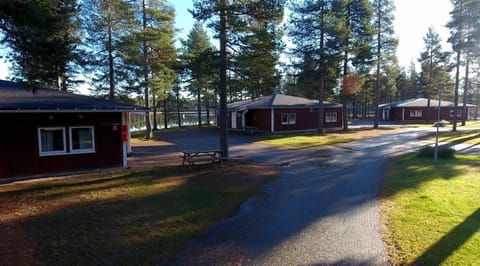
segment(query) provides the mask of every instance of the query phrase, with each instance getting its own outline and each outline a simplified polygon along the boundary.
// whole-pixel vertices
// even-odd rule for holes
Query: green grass
[[[437,164],[433,164],[431,159],[424,159],[412,154],[396,157],[390,164],[383,191],[383,220],[386,227],[385,238],[388,247],[391,263],[395,265],[479,265],[480,245],[480,155],[455,155],[454,159],[440,160]]]
[[[11,261],[19,265],[33,265],[37,264],[56,265],[83,265],[102,264],[117,265],[156,264],[169,257],[190,239],[222,217],[230,215],[240,204],[263,184],[278,174],[277,170],[258,165],[231,163],[225,168],[214,165],[200,166],[195,170],[179,166],[158,168],[136,172],[37,181],[0,186],[0,234],[3,238],[0,242],[0,258],[4,261]]]
[[[479,132],[475,130],[476,131],[466,131],[446,132],[442,132],[439,136],[439,141],[443,142],[458,143],[464,143],[473,144],[477,145],[480,144],[480,134]]]
[[[330,145],[334,145],[349,142],[356,140],[364,139],[385,134],[393,133],[395,129],[388,128],[372,129],[358,129],[346,131],[336,131],[320,135],[312,133],[302,134],[280,134],[270,135],[259,141],[260,143],[284,148],[291,149],[296,149],[312,147],[316,147]]]
[[[456,144],[462,143],[474,145],[480,145],[480,132],[477,130],[462,130],[454,132],[450,131],[444,132],[439,132],[439,142],[444,142]],[[427,139],[434,140],[435,138],[435,133],[431,133],[421,138],[423,139]]]

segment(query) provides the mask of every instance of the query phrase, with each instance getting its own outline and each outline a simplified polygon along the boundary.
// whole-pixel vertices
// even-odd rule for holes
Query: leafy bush
[[[453,148],[449,147],[439,147],[438,150],[438,158],[447,159],[455,158],[454,157],[455,151]],[[419,150],[419,152],[417,156],[424,158],[433,158],[434,156],[435,148],[431,146],[425,146]]]
[[[449,121],[445,120],[441,120],[440,122],[436,121],[434,122],[433,127],[436,127],[437,125],[438,122],[439,127],[444,127],[450,123]]]

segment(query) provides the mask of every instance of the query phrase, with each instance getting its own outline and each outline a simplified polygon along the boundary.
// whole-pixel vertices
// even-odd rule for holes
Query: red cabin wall
[[[275,131],[296,131],[317,129],[318,108],[281,108],[283,109],[276,108],[274,111],[274,121]],[[250,109],[245,114],[245,125],[255,127],[260,131],[271,132],[271,109]],[[342,108],[324,108],[324,128],[336,128],[342,126]],[[289,125],[282,125],[282,113],[296,113],[296,123]],[[337,112],[337,122],[333,122],[325,123],[325,117],[327,112]],[[241,130],[242,116],[243,112],[237,112],[237,128]],[[232,114],[229,110],[228,115],[228,128],[231,129],[231,116]]]
[[[390,111],[390,120],[395,121],[427,121],[427,107],[399,107],[397,108],[392,108]],[[453,116],[450,116],[450,111],[454,109],[453,107],[441,107],[440,112],[440,120],[453,121]],[[431,107],[428,109],[429,113],[428,120],[431,121],[436,121],[438,114],[438,107]],[[414,110],[422,110],[422,117],[414,117],[410,116],[410,111]],[[468,113],[468,107],[466,112],[462,112],[462,116],[467,117]],[[457,117],[457,121],[461,121],[463,117]],[[402,118],[403,108],[404,110],[404,115]],[[459,110],[462,108],[460,107],[457,109]]]
[[[72,171],[121,166],[122,164],[123,154],[120,126],[122,119],[121,113],[31,113],[27,114],[21,113],[2,113],[0,117],[0,178],[49,174],[59,172]],[[95,153],[75,154],[48,156],[39,157],[38,136],[38,127],[66,127],[67,149],[68,151],[68,128],[73,126],[94,126]]]

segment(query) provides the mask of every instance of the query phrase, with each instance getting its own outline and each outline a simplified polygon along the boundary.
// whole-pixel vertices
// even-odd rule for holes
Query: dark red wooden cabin
[[[128,167],[126,158],[129,141],[128,121],[130,112],[145,112],[144,108],[132,105],[119,103],[87,96],[47,89],[41,89],[33,90],[12,82],[0,80],[0,178],[48,175],[76,171],[115,167]]]
[[[244,130],[250,128],[254,128],[260,131],[273,133],[278,132],[288,132],[316,130],[318,127],[318,113],[319,105],[318,100],[314,100],[280,94],[261,97],[251,100],[247,100],[230,103],[228,106],[228,128],[232,130]],[[337,128],[342,126],[342,104],[324,102],[323,107],[324,114],[323,121],[325,128]]]
[[[430,104],[428,107],[428,99],[424,98],[416,98],[397,102],[379,105],[380,116],[383,120],[398,121],[436,121],[438,116],[438,109],[439,101],[434,99],[430,99]],[[457,121],[474,119],[477,107],[477,106],[471,104],[467,104],[465,110],[463,110],[463,103],[459,103],[456,109],[453,102],[447,101],[440,101],[440,120],[452,121],[456,117]]]

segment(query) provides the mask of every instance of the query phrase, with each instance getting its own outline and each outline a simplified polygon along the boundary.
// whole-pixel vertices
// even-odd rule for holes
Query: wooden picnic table
[[[210,150],[186,150],[182,151],[183,155],[183,160],[182,165],[185,165],[186,161],[191,167],[194,163],[203,161],[212,162],[220,162],[223,167],[222,151],[220,150],[212,149]]]
[[[257,134],[258,133],[258,129],[256,127],[252,126],[247,126],[243,127],[243,132],[251,135],[253,134]]]

